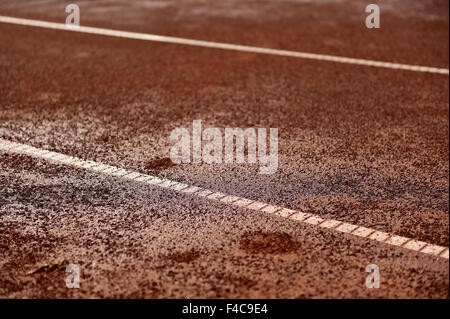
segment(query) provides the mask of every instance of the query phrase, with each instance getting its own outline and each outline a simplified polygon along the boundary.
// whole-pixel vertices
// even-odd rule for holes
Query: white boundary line
[[[189,39],[174,37],[124,31],[84,26],[68,26],[64,24],[44,21],[27,19],[4,16],[0,16],[0,22],[12,24],[38,27],[45,28],[108,36],[168,43],[220,49],[282,56],[325,61],[383,68],[443,74],[449,74],[449,69],[387,62],[336,56],[274,49],[250,46]]]
[[[383,232],[368,228],[347,223],[332,219],[326,219],[314,214],[310,214],[244,198],[213,191],[165,179],[161,179],[157,177],[126,170],[118,167],[107,165],[92,161],[88,161],[58,153],[45,150],[22,144],[0,139],[0,150],[7,152],[26,155],[47,160],[53,163],[67,165],[114,177],[119,177],[153,186],[157,186],[177,192],[208,198],[207,199],[260,212],[271,214],[315,226],[370,239],[379,242],[394,246],[402,247],[407,249],[442,258],[449,259],[449,251],[448,247],[439,246],[416,240]]]

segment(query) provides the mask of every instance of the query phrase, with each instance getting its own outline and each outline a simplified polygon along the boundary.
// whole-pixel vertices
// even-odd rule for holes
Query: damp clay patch
[[[293,252],[299,248],[299,244],[293,240],[291,236],[288,234],[280,232],[268,232],[259,231],[255,232],[247,232],[241,237],[240,244],[240,249],[248,253],[253,254],[283,254]]]
[[[194,261],[200,257],[200,253],[199,252],[194,250],[189,250],[191,251],[180,252],[176,252],[166,256],[164,256],[164,258],[172,261],[178,263],[190,263]]]
[[[145,168],[148,170],[154,170],[163,169],[175,166],[175,165],[170,158],[169,158],[163,157],[165,158],[157,158],[150,160],[145,163]]]

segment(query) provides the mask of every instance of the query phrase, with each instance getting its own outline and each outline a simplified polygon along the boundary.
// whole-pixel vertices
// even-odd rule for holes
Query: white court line
[[[291,57],[350,64],[392,69],[443,74],[449,74],[449,69],[434,67],[421,66],[378,61],[321,54],[309,53],[275,49],[225,43],[188,39],[175,37],[133,32],[123,31],[101,28],[82,26],[68,26],[64,24],[37,20],[19,18],[4,16],[0,16],[0,22],[21,25],[61,30],[100,35],[142,40],[202,47],[237,51]]]
[[[0,139],[0,151],[26,155],[47,160],[53,163],[67,165],[110,176],[117,177],[153,186],[157,186],[177,192],[205,198],[210,200],[251,210],[301,222],[309,225],[343,233],[345,233],[390,245],[396,246],[434,256],[449,259],[449,249],[446,247],[435,245],[417,240],[383,232],[373,229],[350,224],[336,220],[323,218],[314,214],[306,214],[298,211],[272,205],[222,193],[165,179],[161,179],[153,176],[127,170],[113,166],[84,160],[54,152],[48,151],[22,144]]]

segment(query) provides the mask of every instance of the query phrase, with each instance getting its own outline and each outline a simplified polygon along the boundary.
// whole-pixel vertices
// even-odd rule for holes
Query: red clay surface
[[[11,140],[227,193],[316,214],[444,246],[449,246],[448,188],[449,176],[449,84],[447,76],[182,46],[42,29],[0,23],[0,138]],[[307,298],[317,297],[448,298],[448,261],[359,238],[245,210],[56,165],[23,156],[0,153],[0,296],[9,298],[96,297],[200,298],[210,297]],[[448,1],[411,1],[406,8],[394,1],[383,1],[381,30],[365,29],[364,1],[235,1],[231,2],[181,1],[80,1],[82,24],[208,40],[448,68]],[[171,165],[166,161],[171,143],[169,135],[173,127],[190,127],[195,119],[202,119],[204,127],[277,127],[280,131],[278,172],[268,176],[258,174],[258,165]],[[33,18],[64,23],[66,14],[60,1],[0,1],[0,15]],[[27,271],[64,259],[82,267],[81,289],[67,289],[62,272],[25,275]],[[381,267],[381,288],[365,288],[366,266],[374,263]]]

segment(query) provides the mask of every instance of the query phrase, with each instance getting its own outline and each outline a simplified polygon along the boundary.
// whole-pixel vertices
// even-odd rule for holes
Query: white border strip
[[[83,26],[68,26],[64,24],[37,20],[19,18],[4,16],[0,16],[0,22],[12,24],[29,26],[85,33],[125,38],[167,43],[188,45],[193,46],[254,53],[274,55],[299,58],[316,60],[350,64],[402,70],[443,74],[449,74],[449,69],[433,67],[420,66],[370,60],[344,57],[329,55],[300,52],[265,48],[251,46],[231,44],[207,41],[187,39],[175,37],[123,31]]]
[[[178,192],[206,198],[210,200],[219,201],[223,203],[269,214],[336,231],[349,234],[394,246],[398,246],[407,249],[442,258],[449,259],[449,250],[448,248],[392,234],[379,231],[369,228],[350,224],[332,219],[326,219],[313,214],[306,214],[298,211],[271,205],[236,196],[229,195],[177,182],[123,169],[117,167],[77,158],[58,153],[45,150],[22,144],[0,139],[0,150],[7,152],[19,154],[23,154],[47,160],[57,164],[67,165],[110,176],[118,177],[168,189]]]

